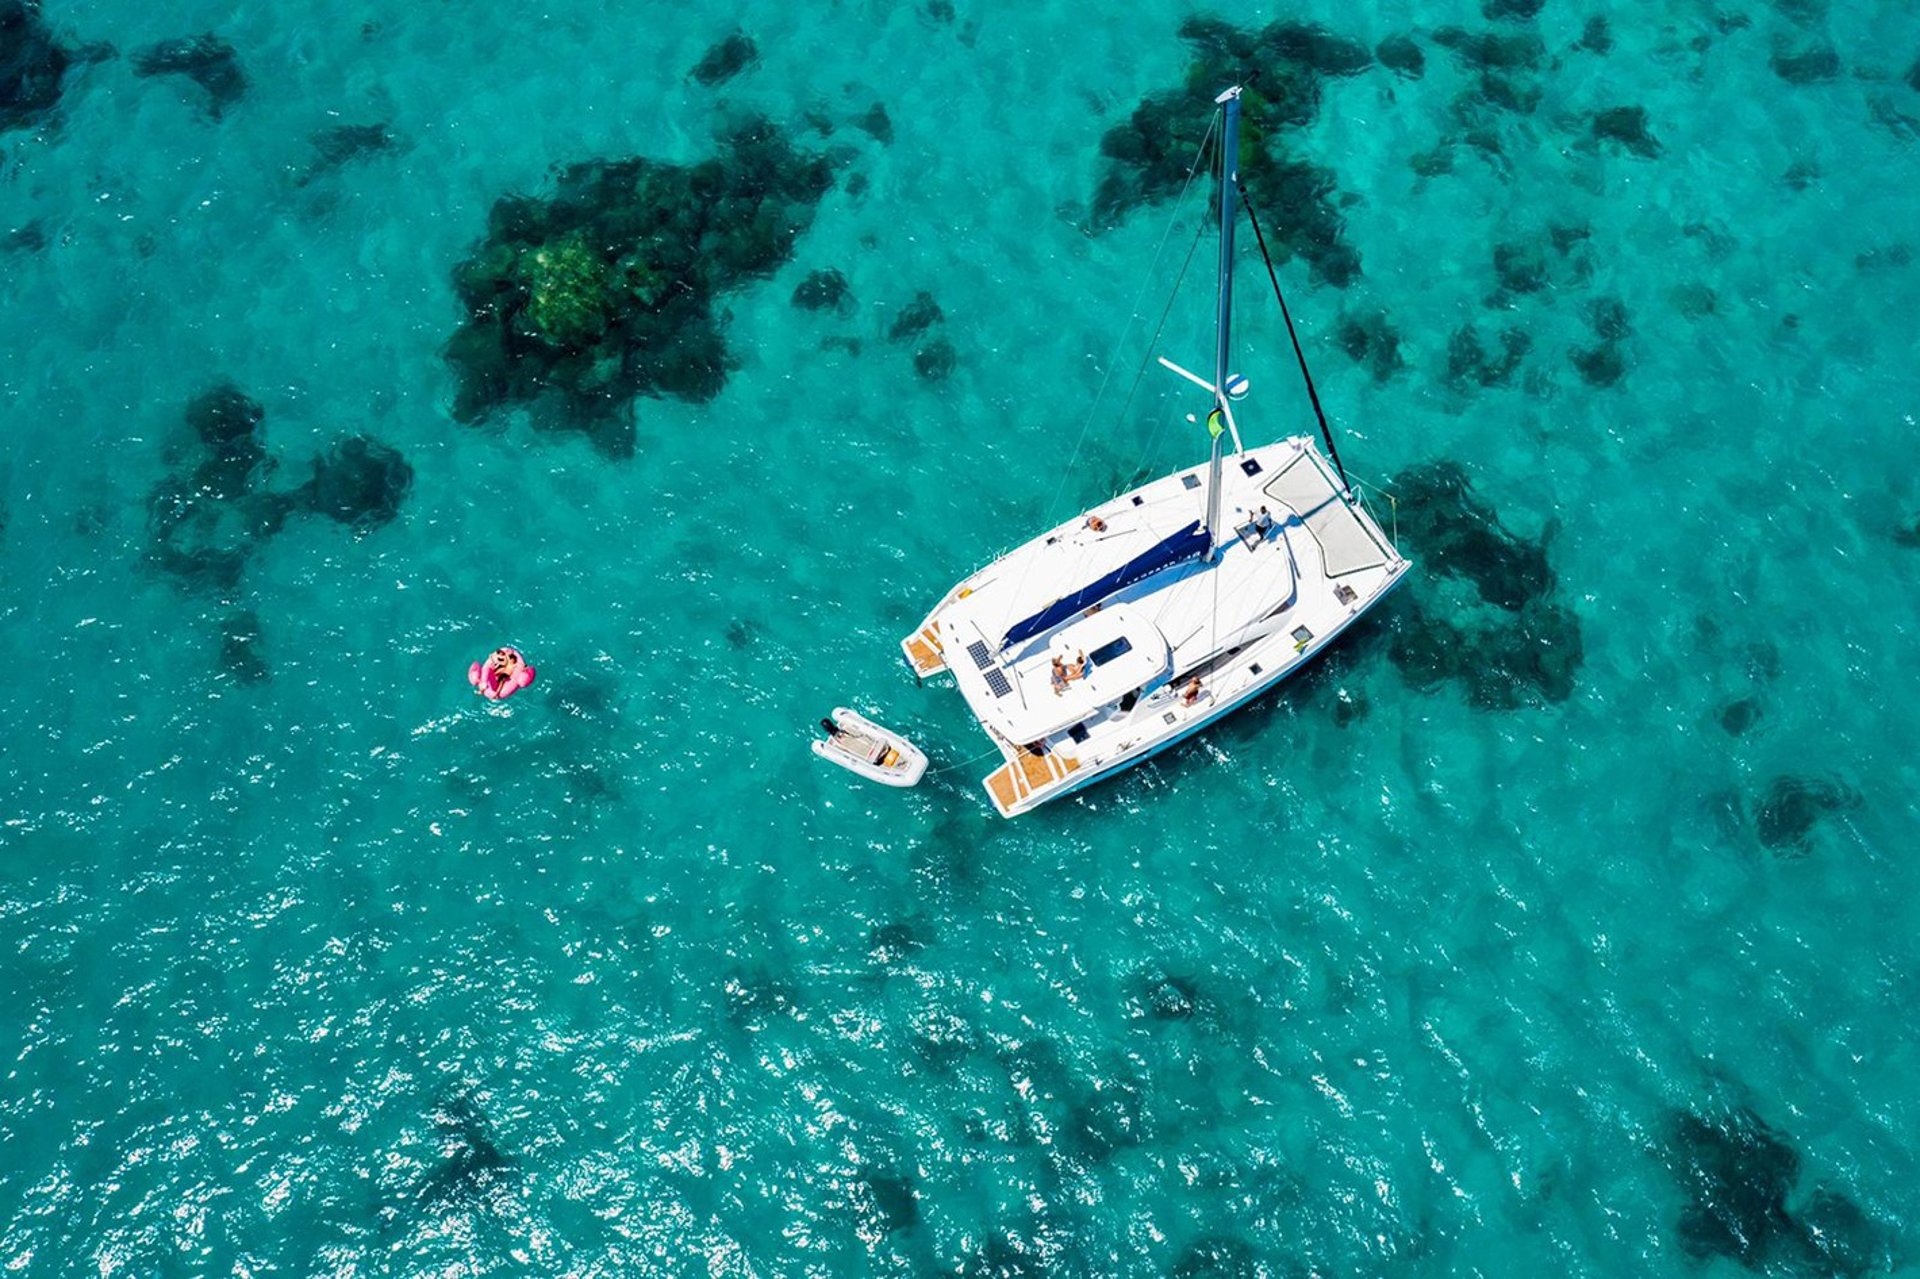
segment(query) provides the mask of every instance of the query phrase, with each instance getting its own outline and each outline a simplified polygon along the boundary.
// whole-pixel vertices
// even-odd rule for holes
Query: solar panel
[[[980,640],[969,643],[967,650],[979,670],[987,670],[992,664],[992,659],[986,644]]]
[[[985,671],[985,682],[996,697],[1003,697],[1012,693],[1012,687],[1004,672],[996,667]]]

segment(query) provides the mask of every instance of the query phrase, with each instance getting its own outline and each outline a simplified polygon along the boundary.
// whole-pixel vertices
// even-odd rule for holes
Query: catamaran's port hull
[[[983,780],[983,786],[998,813],[1005,818],[1016,817],[1052,801],[1077,793],[1126,771],[1179,744],[1277,688],[1334,643],[1399,585],[1410,565],[1403,563],[1400,570],[1366,607],[1358,611],[1332,633],[1300,654],[1300,660],[1275,673],[1272,678],[1248,689],[1158,741],[1138,747],[1134,751],[1082,776],[1068,775],[1061,783],[1016,796],[1010,805],[1005,802],[993,782],[1009,769],[1021,768],[1016,756],[1001,745],[1008,765]]]

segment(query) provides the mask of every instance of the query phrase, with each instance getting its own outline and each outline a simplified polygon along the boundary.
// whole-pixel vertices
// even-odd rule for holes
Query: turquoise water
[[[685,7],[47,3],[46,24],[74,52],[57,105],[0,134],[1,614],[12,655],[0,804],[0,1261],[19,1274],[1493,1274],[1876,1273],[1911,1267],[1920,1205],[1916,789],[1915,399],[1920,13],[1852,2],[1623,7],[1601,41],[1577,7],[1492,19],[1471,5],[1324,5],[1285,13],[1371,45],[1410,32],[1425,73],[1332,75],[1291,153],[1325,166],[1361,274],[1341,289],[1294,259],[1281,269],[1350,467],[1386,487],[1456,463],[1483,509],[1552,570],[1518,617],[1564,610],[1549,638],[1579,646],[1567,688],[1484,681],[1478,626],[1505,627],[1435,509],[1398,511],[1416,581],[1309,677],[1127,777],[1008,824],[978,790],[985,742],[949,689],[914,687],[895,644],[951,582],[1068,509],[1201,454],[1159,374],[1124,399],[1186,237],[1149,273],[1173,208],[1142,207],[1087,235],[1105,133],[1186,71],[1179,5]],[[706,158],[719,115],[763,114],[840,167],[785,265],[721,298],[733,372],[712,402],[640,398],[630,458],[512,410],[459,425],[443,346],[463,319],[451,279],[499,199],[591,157]],[[359,529],[297,509],[223,582],[156,565],[150,496],[194,466],[182,411],[222,380],[256,400],[283,487],[354,435],[400,450],[413,476],[396,518]],[[945,770],[905,795],[860,785],[807,753],[811,724],[840,701],[910,732]],[[1253,435],[1295,433],[1311,422],[1251,259],[1242,294]],[[223,106],[181,76],[134,74],[145,46],[211,31],[232,45],[246,89]],[[501,641],[533,656],[541,682],[503,707],[478,705],[465,666]],[[1488,81],[1447,25],[1540,36],[1538,66]],[[317,131],[375,123],[392,141],[315,173]],[[741,25],[758,62],[709,89],[686,73]],[[1205,363],[1205,297],[1192,294],[1158,349]],[[830,267],[850,284],[848,313],[795,309],[794,287]],[[1508,328],[1531,343],[1504,379],[1455,354],[1469,325],[1496,363]],[[1596,112],[1638,105],[1657,147],[1595,137]],[[887,336],[921,290],[945,317],[917,342]],[[1106,374],[1113,377],[1072,476],[1061,470]],[[935,335],[958,357],[944,381],[915,370]],[[1572,356],[1605,347],[1619,377],[1595,386]]]

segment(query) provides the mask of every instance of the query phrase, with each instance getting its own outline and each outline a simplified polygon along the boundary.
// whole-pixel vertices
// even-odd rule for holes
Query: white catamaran
[[[1006,759],[983,783],[1001,815],[1015,816],[1137,764],[1249,702],[1310,661],[1396,585],[1410,567],[1349,484],[1322,418],[1327,455],[1306,435],[1246,449],[1233,410],[1247,382],[1229,370],[1232,283],[1241,89],[1221,93],[1222,125],[1216,355],[1212,383],[1163,359],[1159,362],[1211,396],[1209,464],[1175,472],[1115,497],[1014,549],[956,585],[901,644],[917,676],[949,669],[968,704]]]

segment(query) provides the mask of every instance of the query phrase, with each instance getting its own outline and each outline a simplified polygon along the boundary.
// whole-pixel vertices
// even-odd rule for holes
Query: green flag
[[[1207,427],[1211,438],[1217,438],[1225,432],[1226,426],[1224,415],[1221,409],[1216,407],[1209,414],[1207,418]]]

